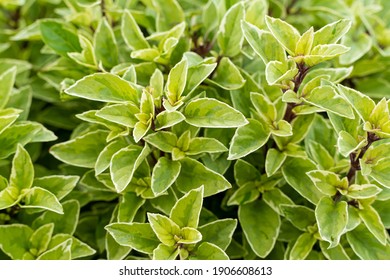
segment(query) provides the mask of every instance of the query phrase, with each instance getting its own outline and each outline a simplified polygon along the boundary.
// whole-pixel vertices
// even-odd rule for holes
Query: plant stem
[[[357,157],[357,153],[351,153],[350,156],[350,160],[351,166],[347,174],[347,179],[348,177],[349,184],[351,184],[355,177],[356,173],[356,171],[361,170],[360,162],[359,161],[364,155],[373,142],[380,140],[380,138],[375,134],[371,132],[368,132],[367,137],[367,144],[360,151],[359,155]]]
[[[293,81],[294,85],[294,89],[292,90],[297,93],[300,87],[310,68],[311,67],[307,66],[303,63],[297,63],[298,72],[296,76],[294,77]],[[285,114],[283,119],[286,121],[290,123],[296,116],[292,110],[298,105],[295,103],[287,103],[287,106]]]

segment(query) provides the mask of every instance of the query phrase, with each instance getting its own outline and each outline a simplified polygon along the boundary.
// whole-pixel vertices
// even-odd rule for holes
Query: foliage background
[[[390,86],[389,63],[390,3],[384,0],[334,1],[310,0],[64,0],[0,0],[0,248],[0,259],[150,259],[390,259],[389,234],[390,220],[389,101]]]

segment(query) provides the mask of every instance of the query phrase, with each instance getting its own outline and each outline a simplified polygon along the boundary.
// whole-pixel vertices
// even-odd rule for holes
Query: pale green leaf
[[[337,42],[343,35],[347,33],[350,28],[352,24],[351,20],[346,19],[342,19],[335,22],[329,24],[316,31],[314,34],[314,40],[313,45],[333,44]]]
[[[202,208],[203,197],[203,193],[204,189],[202,185],[201,187],[192,190],[179,199],[173,207],[170,213],[170,217],[180,228],[187,227],[197,228],[198,226],[200,212]]]
[[[118,64],[118,49],[113,30],[108,22],[104,16],[100,21],[98,26],[94,34],[94,48],[96,59],[99,64],[102,63],[104,67],[111,68]]]
[[[191,125],[199,127],[220,128],[238,127],[247,124],[248,122],[242,113],[225,103],[215,99],[211,98],[202,98],[191,101],[187,106],[184,111],[185,121]]]
[[[109,73],[96,73],[91,75],[86,76],[78,81],[73,85],[65,90],[66,93],[72,96],[103,102],[121,103],[125,103],[132,102],[135,104],[139,103],[138,94],[136,88],[132,84],[125,80],[113,74]]]
[[[271,61],[286,61],[286,56],[285,51],[279,43],[275,38],[270,32],[258,29],[258,28],[250,23],[243,21],[241,24],[243,31],[244,36],[249,44],[260,57],[263,61],[265,65],[266,64]]]
[[[124,40],[128,47],[132,49],[133,50],[145,49],[150,47],[148,43],[142,33],[142,32],[130,11],[126,10],[125,10],[122,16],[121,27],[121,32]]]
[[[263,201],[259,200],[254,202],[240,206],[238,212],[238,216],[241,226],[251,248],[258,256],[264,258],[271,252],[275,244],[279,231],[281,223],[279,215]]]
[[[220,248],[212,243],[204,242],[198,248],[194,257],[190,257],[191,260],[229,260],[229,258],[227,254]]]
[[[361,259],[366,260],[390,260],[390,246],[388,243],[386,246],[380,243],[367,229],[364,225],[360,225],[352,231],[351,231],[346,234],[348,242],[353,250]]]
[[[245,18],[245,11],[244,6],[242,2],[238,2],[238,3],[229,8],[229,9],[225,14],[219,26],[218,39],[218,44],[224,56],[233,57],[240,53],[243,40],[243,35],[242,30],[240,24],[241,20]]]
[[[185,116],[181,113],[177,111],[171,111],[173,112],[165,111],[157,115],[155,121],[155,130],[160,130],[171,127],[185,120]]]
[[[53,233],[54,228],[54,224],[53,223],[49,223],[49,224],[44,225],[37,229],[32,235],[29,240],[30,244],[30,252],[34,251],[34,256],[38,256],[47,250],[48,247]]]
[[[26,150],[20,145],[18,145],[15,155],[12,162],[12,166],[10,178],[9,183],[9,187],[17,189],[20,193],[23,189],[27,189],[31,188],[33,182],[34,176],[34,168],[30,156]]]
[[[162,131],[147,135],[144,139],[146,142],[152,145],[162,151],[168,153],[172,153],[173,149],[176,147],[177,143],[177,137],[174,133],[166,131]]]
[[[294,55],[297,43],[299,40],[301,36],[298,30],[286,22],[281,20],[282,19],[271,18],[273,17],[266,16],[265,21],[268,27],[273,35],[283,47],[290,55]]]
[[[348,219],[348,205],[345,201],[335,202],[332,198],[328,197],[323,197],[319,202],[317,206],[315,211],[319,232],[323,240],[330,242],[329,248],[333,248],[339,244],[341,235],[342,235],[346,227]]]
[[[106,145],[106,139],[108,132],[101,130],[96,130],[98,131],[93,131],[86,134],[62,143],[57,144],[51,147],[50,152],[54,157],[68,164],[77,166],[82,167],[90,168],[94,168],[95,164],[100,153]]]
[[[112,180],[118,193],[122,192],[127,186],[130,182],[133,177],[135,171],[150,152],[150,148],[146,145],[143,149],[139,146],[135,145],[130,145],[122,149],[115,153],[112,158],[110,164],[110,172]]]
[[[188,68],[188,64],[187,59],[184,58],[178,63],[173,67],[169,73],[167,82],[166,87],[167,93],[166,93],[168,100],[173,107],[179,100],[184,90],[186,84]]]
[[[0,72],[1,73],[0,78],[0,84],[2,85],[0,89],[0,109],[3,109],[7,104],[10,98],[11,94],[14,84],[16,76],[16,72],[17,68],[16,67],[12,67],[3,73]],[[0,125],[0,131],[2,130]]]
[[[269,177],[273,175],[276,171],[277,172],[284,162],[287,156],[283,153],[277,150],[278,149],[269,149],[266,156],[265,167],[266,172]]]
[[[70,260],[71,258],[71,254],[72,238],[70,238],[65,241],[45,252],[36,259],[40,260]]]
[[[39,208],[47,210],[52,211],[59,214],[63,214],[63,208],[61,204],[58,200],[56,196],[49,191],[39,187],[32,187],[27,193],[24,198],[24,204],[20,207],[25,208]]]
[[[30,244],[29,240],[33,234],[33,230],[26,225],[20,224],[13,224],[11,225],[4,225],[0,226],[0,247],[3,252],[10,257],[15,260],[19,260],[23,259],[23,255],[30,250]]]
[[[35,178],[33,182],[33,186],[37,186],[47,190],[52,193],[60,200],[70,193],[75,187],[80,177],[76,176],[52,175],[50,176],[41,177],[39,178]]]
[[[148,254],[152,254],[154,249],[160,244],[160,242],[149,223],[112,223],[104,227],[121,246],[127,246],[131,247],[140,252]]]
[[[202,235],[202,241],[211,243],[215,245],[224,250],[226,250],[232,240],[233,234],[236,228],[237,224],[237,220],[233,219],[221,219],[223,220],[218,220],[205,224],[198,228],[199,231]]]
[[[180,162],[170,160],[165,157],[158,158],[158,163],[154,166],[151,179],[151,188],[153,192],[156,196],[163,193],[174,183],[178,176],[180,172],[181,167]]]
[[[359,215],[363,222],[369,230],[381,244],[385,245],[387,244],[388,234],[385,228],[377,211],[373,207],[369,205],[365,205],[363,209],[359,210]]]
[[[307,231],[309,226],[313,226],[316,222],[316,220],[315,215],[313,210],[305,206],[297,205],[281,205],[280,207],[283,216],[297,228],[302,231]]]
[[[312,170],[316,169],[316,166],[311,162],[306,159],[298,158],[288,158],[282,167],[282,172],[285,179],[289,185],[293,187],[296,191],[309,201],[316,205],[319,201],[324,195],[318,190],[314,184],[310,179],[306,173]]]
[[[139,108],[132,103],[128,103],[126,104],[116,104],[103,107],[103,108],[96,112],[96,116],[100,117],[106,120],[122,125],[133,128],[138,121],[135,115],[140,112]]]
[[[229,150],[229,160],[237,159],[245,156],[257,150],[263,146],[269,139],[270,133],[260,122],[254,119],[248,119],[249,123],[245,125],[238,128],[235,133],[232,139]]]
[[[176,184],[179,190],[186,193],[193,189],[196,189],[203,185],[204,187],[204,196],[207,197],[223,191],[227,189],[231,188],[231,184],[221,175],[209,169],[202,164],[196,160],[187,157],[180,160],[181,166],[181,171],[176,181]]]
[[[179,253],[179,248],[178,248],[175,246],[168,246],[162,243],[158,245],[158,246],[153,252],[153,260],[174,260],[178,257]]]
[[[313,234],[305,232],[299,236],[291,250],[290,253],[289,259],[292,260],[304,260],[308,256],[317,240],[314,238]]]
[[[213,75],[212,79],[208,79],[207,81],[223,89],[228,90],[235,90],[240,88],[244,85],[246,81],[241,74],[237,66],[227,57],[223,57],[220,61]]]
[[[148,220],[150,224],[151,227],[159,240],[164,244],[168,246],[174,246],[177,242],[179,238],[181,232],[180,231],[180,227],[170,219],[168,217],[158,214],[156,214],[148,213]]]

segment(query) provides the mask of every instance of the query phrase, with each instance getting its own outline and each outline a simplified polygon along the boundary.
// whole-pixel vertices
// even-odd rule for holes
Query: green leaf
[[[306,159],[298,158],[288,158],[285,162],[282,168],[282,172],[284,177],[288,184],[294,188],[297,192],[305,198],[312,203],[316,205],[319,201],[324,195],[317,189],[310,179],[306,173],[317,168],[314,164]]]
[[[134,219],[138,211],[145,202],[145,200],[138,196],[134,193],[132,192],[128,192],[123,195],[120,200],[118,210],[118,222],[127,223],[133,222]]]
[[[30,243],[29,248],[30,246],[30,251],[34,256],[38,256],[40,255],[47,250],[48,247],[53,233],[54,228],[54,224],[50,223],[42,226],[35,231],[31,236],[29,240]]]
[[[90,246],[76,238],[68,234],[57,234],[52,238],[50,242],[49,247],[50,248],[56,247],[57,245],[62,243],[70,238],[72,240],[71,249],[71,260],[89,256],[95,254],[96,252],[95,250],[90,247]]]
[[[202,185],[201,187],[191,190],[178,200],[171,210],[170,215],[171,220],[177,224],[180,228],[187,227],[197,228],[198,226],[200,212],[202,208],[203,197],[203,193],[204,189]]]
[[[32,187],[27,193],[24,198],[24,204],[20,207],[25,208],[39,208],[47,210],[52,211],[59,214],[63,214],[63,209],[61,204],[58,200],[56,196],[49,191],[39,187]]]
[[[295,50],[295,54],[298,56],[302,55],[306,55],[310,54],[312,48],[314,36],[314,30],[312,26],[310,29],[309,29],[303,34],[302,35],[298,41]]]
[[[190,258],[192,260],[229,260],[229,258],[225,252],[220,248],[212,243],[204,242],[198,248],[195,256]]]
[[[171,127],[185,120],[185,116],[181,113],[177,111],[171,111],[173,112],[165,111],[156,116],[155,123],[155,130],[161,130],[166,128]]]
[[[298,69],[296,66],[295,62],[289,61],[290,62],[271,61],[267,63],[265,71],[266,79],[268,84],[271,85],[283,85],[283,81],[289,81],[293,79],[297,74],[298,73]]]
[[[336,194],[339,188],[347,189],[348,185],[348,181],[344,180],[340,180],[340,179],[337,174],[336,174],[332,172],[319,170],[314,170],[307,173],[307,174],[317,188],[319,190],[324,194],[330,196],[332,196]]]
[[[294,205],[294,202],[285,194],[278,188],[274,188],[269,190],[265,190],[262,195],[262,199],[272,208],[280,215],[282,215],[281,205]],[[279,181],[281,179],[279,179],[274,178],[275,181],[269,180],[271,184],[275,184],[276,185]]]
[[[112,158],[110,164],[110,172],[112,180],[118,193],[122,192],[127,186],[130,182],[133,177],[135,171],[150,152],[150,148],[146,145],[143,149],[137,145],[130,145],[122,149],[115,153]]]
[[[314,238],[313,234],[305,232],[299,236],[291,250],[289,259],[292,260],[304,260],[308,256],[317,240]]]
[[[70,238],[65,241],[61,243],[53,248],[47,251],[38,257],[38,260],[70,260],[71,258],[71,254],[72,238]]]
[[[378,194],[383,190],[377,186],[373,184],[365,184],[361,185],[353,184],[348,187],[348,189],[347,196],[354,199],[364,199],[376,196]]]
[[[150,47],[137,23],[136,22],[130,11],[126,10],[125,10],[122,16],[121,27],[121,33],[124,40],[128,47],[133,50],[145,49]]]
[[[369,176],[371,177],[382,185],[387,188],[390,188],[390,171],[389,173],[390,167],[390,162],[388,158],[381,158],[375,165],[371,167],[371,172]]]
[[[338,85],[338,89],[341,95],[346,98],[346,99],[355,110],[363,121],[368,121],[371,114],[375,107],[375,102],[367,96],[353,89],[340,85]]]
[[[328,170],[335,166],[335,162],[334,158],[325,147],[321,144],[312,140],[308,140],[306,143],[306,149],[307,151],[313,159],[318,165],[320,169]]]
[[[0,134],[7,128],[13,124],[20,116],[21,110],[10,108],[6,109],[0,109]]]
[[[63,22],[53,19],[45,19],[40,21],[40,30],[42,37],[43,42],[60,55],[65,56],[70,52],[81,52],[81,48],[77,34],[68,26]]]
[[[313,226],[316,222],[316,220],[315,215],[313,210],[305,206],[297,205],[282,205],[280,206],[283,216],[289,221],[297,228],[302,231],[307,231],[308,227]]]
[[[365,139],[364,139],[359,142],[350,134],[344,130],[339,132],[338,141],[337,139],[337,144],[340,154],[341,154],[346,157],[350,155],[353,152],[361,148],[365,145]]]
[[[388,200],[380,201],[381,200],[376,200],[372,205],[381,218],[381,220],[386,228],[390,228],[390,202],[389,204]]]
[[[237,224],[237,220],[233,219],[222,219],[205,224],[198,228],[198,229],[202,236],[202,241],[211,243],[217,246],[223,250],[227,249],[232,240],[233,234],[236,228]]]
[[[131,252],[132,248],[128,246],[123,246],[117,243],[113,237],[112,235],[107,232],[106,235],[105,241],[105,245],[107,252],[107,259],[110,260],[121,260],[123,259]]]
[[[102,102],[123,103],[133,102],[134,104],[138,104],[139,102],[137,90],[132,84],[125,80],[113,74],[109,73],[97,73],[90,75],[86,76],[78,81],[73,85],[65,90],[66,94],[73,96]]]
[[[157,14],[157,31],[163,31],[168,30],[178,24],[184,21],[184,13],[179,3],[175,0],[152,0],[153,5]]]
[[[167,153],[172,153],[173,149],[176,147],[177,143],[177,137],[174,133],[166,131],[162,131],[151,134],[150,134],[143,138],[146,142],[154,146],[160,150]]]
[[[310,95],[304,98],[308,103],[316,106],[320,108],[350,119],[354,119],[354,114],[351,107],[349,105],[342,97],[338,95],[335,89],[331,86],[326,85],[322,86],[316,88],[311,91]]]
[[[277,172],[284,162],[287,157],[284,153],[281,152],[276,149],[272,148],[273,149],[269,149],[266,156],[265,167],[266,172],[269,177],[273,175],[276,171]]]
[[[351,49],[343,45],[337,44],[329,44],[327,45],[318,45],[313,48],[310,55],[305,56],[303,59],[305,63],[309,66],[313,66],[327,60],[329,60],[341,55],[349,51]]]
[[[205,64],[207,63],[202,63],[188,68],[187,81],[186,86],[184,91],[185,95],[188,95],[194,92],[203,81],[210,76],[212,72],[216,69],[217,65],[217,63]]]
[[[168,246],[174,246],[177,242],[181,232],[180,231],[180,227],[170,219],[168,217],[158,214],[156,214],[148,213],[148,218],[150,225],[152,228],[158,239],[164,244]]]
[[[186,193],[191,190],[196,189],[203,185],[204,187],[204,196],[207,197],[223,191],[229,188],[231,188],[231,184],[221,175],[207,168],[202,164],[196,160],[187,157],[180,160],[181,166],[181,170],[179,175],[176,181],[176,184],[179,190]]]
[[[54,157],[68,164],[76,166],[90,168],[94,168],[95,164],[100,153],[106,145],[106,137],[108,136],[108,132],[101,130],[96,130],[98,131],[93,131],[68,141],[57,144],[51,147],[50,152]]]
[[[324,241],[320,241],[320,245],[321,251],[326,257],[327,259],[332,260],[350,260],[350,258],[343,248],[340,244],[333,248],[328,249],[328,243]]]
[[[53,212],[45,212],[40,216],[34,220],[32,228],[37,228],[43,225],[50,223],[54,223],[55,226],[53,234],[62,233],[66,233],[71,235],[75,232],[78,222],[80,209],[80,205],[78,201],[74,200],[68,200],[62,204],[64,214],[60,214]]]
[[[16,67],[12,67],[0,75],[0,84],[2,85],[0,89],[0,109],[4,109],[7,104],[10,98],[11,94],[15,81],[17,68]],[[1,128],[0,131],[2,130]]]
[[[261,194],[256,186],[253,182],[249,182],[243,185],[231,195],[227,203],[227,205],[231,206],[232,205],[241,205],[249,203],[255,201],[260,195]]]
[[[162,243],[158,245],[158,246],[153,252],[153,260],[174,260],[178,257],[179,253],[180,252],[178,247],[174,246],[168,246]]]
[[[257,256],[264,258],[271,252],[275,244],[279,231],[281,223],[279,215],[263,201],[257,201],[247,204],[239,206],[238,216],[241,226],[250,246]]]
[[[386,230],[377,211],[373,207],[369,205],[365,205],[363,209],[359,210],[359,216],[368,229],[375,237],[381,244],[386,245],[388,237],[387,231]]]
[[[186,84],[188,68],[188,64],[187,59],[183,58],[182,60],[173,67],[169,73],[167,82],[166,87],[167,92],[166,94],[170,105],[175,106],[180,99],[183,92]]]
[[[15,155],[12,162],[12,166],[10,178],[9,183],[9,187],[17,189],[19,193],[24,189],[30,189],[32,185],[34,177],[34,168],[30,156],[26,150],[20,145],[18,145]]]
[[[301,36],[299,32],[292,26],[286,22],[279,19],[274,18],[267,16],[266,15],[265,21],[268,27],[273,35],[283,47],[290,55],[294,55],[297,43],[299,40]]]
[[[351,20],[347,19],[342,19],[335,22],[329,24],[316,31],[314,34],[314,39],[313,46],[328,44],[335,44],[343,35],[347,33],[350,28],[352,24]]]
[[[112,236],[119,245],[131,247],[140,252],[147,254],[152,254],[154,249],[160,244],[160,242],[149,223],[112,223],[104,227]]]
[[[186,227],[185,227],[180,230],[180,240],[176,242],[179,244],[195,244],[202,240],[202,236],[200,232],[194,228]]]
[[[367,229],[364,225],[360,225],[352,231],[348,232],[346,235],[349,243],[352,249],[361,259],[366,260],[390,260],[390,246],[388,243],[386,246],[380,243]]]
[[[237,159],[245,156],[257,150],[263,146],[269,139],[270,133],[260,122],[254,119],[248,119],[248,124],[245,125],[238,128],[233,136],[229,150],[229,155],[228,159],[231,160]]]
[[[213,84],[226,90],[235,90],[240,88],[244,85],[246,81],[241,74],[240,71],[234,63],[227,57],[223,57],[220,61],[213,75],[213,78],[206,81]]]
[[[176,161],[171,161],[165,157],[161,157],[156,164],[153,169],[151,181],[151,188],[153,192],[157,196],[165,192],[176,180],[179,175],[181,167],[180,162]]]
[[[126,103],[128,104],[117,104],[106,106],[103,107],[103,108],[96,112],[96,116],[100,117],[106,120],[122,125],[133,128],[139,120],[134,116],[140,112],[140,111],[138,107],[131,103]]]
[[[104,16],[100,21],[98,26],[94,34],[94,49],[96,58],[98,63],[102,63],[103,67],[111,68],[118,64],[118,50],[116,41],[114,33],[110,25]]]
[[[184,111],[185,121],[190,124],[197,127],[222,128],[237,127],[242,126],[248,123],[244,115],[232,107],[225,103],[212,98],[201,98],[189,102]]]
[[[218,37],[218,44],[221,50],[223,55],[230,57],[234,57],[240,53],[243,41],[243,35],[242,30],[240,24],[241,20],[245,18],[245,11],[244,6],[242,2],[238,2],[238,3],[229,8],[222,19],[221,23],[219,27]]]
[[[266,64],[271,61],[286,61],[286,56],[285,51],[279,43],[275,38],[270,32],[258,29],[258,28],[250,23],[243,21],[241,24],[244,36],[249,44],[260,57],[263,61],[265,65]]]
[[[348,220],[348,204],[344,201],[334,202],[332,198],[328,197],[323,197],[319,202],[316,208],[315,213],[320,235],[322,239],[330,243],[329,248],[333,248],[339,244],[341,235],[342,235],[346,227]]]
[[[217,140],[213,138],[201,137],[195,137],[197,138],[192,138],[190,141],[189,148],[185,152],[186,155],[195,155],[203,153],[219,153],[228,151],[228,150],[222,143]]]
[[[19,196],[18,190],[14,188],[6,188],[0,192],[0,210],[6,209],[11,207],[15,205],[20,201],[21,197],[22,196]]]
[[[98,175],[102,173],[109,167],[112,156],[120,150],[128,146],[128,143],[122,139],[118,139],[109,143],[100,153],[96,161],[95,166],[95,174]]]
[[[47,190],[53,194],[60,200],[70,193],[75,187],[80,177],[76,176],[50,175],[52,176],[47,176],[34,179],[33,184],[33,186],[41,187],[42,188],[46,190]]]
[[[23,259],[24,254],[29,251],[30,247],[29,240],[33,234],[33,230],[26,225],[20,224],[14,224],[10,225],[0,225],[0,247],[3,252],[11,258],[15,260],[19,260]]]

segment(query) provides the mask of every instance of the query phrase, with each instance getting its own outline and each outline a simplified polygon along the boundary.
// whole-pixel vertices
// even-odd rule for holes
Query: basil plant
[[[0,3],[0,259],[208,260],[253,259],[318,260],[390,260],[390,79],[389,2],[384,0],[333,1],[296,0],[64,0],[6,0]]]

